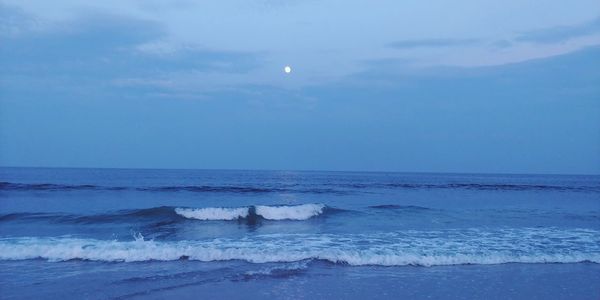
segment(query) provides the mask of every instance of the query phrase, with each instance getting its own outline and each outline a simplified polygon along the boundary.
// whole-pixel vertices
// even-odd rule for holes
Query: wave
[[[86,184],[76,185],[49,183],[22,183],[0,182],[0,191],[84,191],[89,190],[94,191],[129,191],[152,192],[178,192],[211,193],[254,194],[281,193],[322,194],[344,194],[371,189],[455,189],[478,190],[515,191],[547,191],[580,192],[600,192],[600,186],[574,186],[527,184],[446,183],[405,183],[401,182],[381,183],[329,183],[317,185],[308,185],[304,186],[296,185],[258,186],[236,185],[184,185],[141,187],[109,186],[105,186]]]
[[[247,186],[209,186],[205,185],[199,186],[168,186],[146,187],[103,186],[86,184],[80,185],[59,184],[51,183],[22,183],[0,182],[0,190],[27,191],[66,191],[89,190],[95,190],[100,191],[104,190],[113,191],[123,191],[127,190],[136,191],[163,192],[178,192],[182,191],[193,192],[220,193],[262,193],[283,192],[287,191],[285,189],[275,188],[267,188]]]
[[[22,183],[0,182],[0,190],[35,191],[60,191],[83,190],[126,190],[126,187],[105,187],[94,185],[87,184],[77,185],[60,184],[48,183]]]
[[[151,192],[182,192],[205,193],[221,193],[244,194],[286,193],[321,194],[346,194],[347,191],[331,188],[306,187],[302,188],[294,188],[290,186],[271,187],[220,185],[200,185],[198,186],[192,185],[160,186],[150,187],[136,187],[114,186],[104,186],[87,184],[77,185],[46,183],[22,183],[0,182],[0,191],[90,191],[128,191]]]
[[[323,204],[302,204],[287,206],[288,205],[272,206],[259,205],[237,208],[223,208],[219,207],[199,208],[176,208],[175,212],[185,218],[203,220],[234,220],[246,218],[255,218],[259,217],[268,220],[305,220],[323,214],[327,207]]]
[[[331,213],[343,210],[330,207],[323,204],[302,204],[300,205],[276,205],[272,206],[260,205],[234,208],[218,207],[194,208],[182,208],[166,206],[142,209],[121,210],[110,213],[91,215],[79,215],[59,213],[13,213],[0,215],[0,222],[17,222],[21,221],[32,222],[39,221],[55,223],[76,224],[130,223],[147,221],[152,222],[162,221],[171,222],[177,222],[191,219],[196,220],[219,220],[223,221],[238,220],[244,220],[254,224],[258,219],[273,220],[306,220],[327,213]]]
[[[241,218],[246,218],[249,214],[249,207],[235,208],[210,207],[208,208],[199,208],[195,209],[189,208],[175,208],[175,211],[177,214],[189,219],[208,220],[235,220]]]
[[[315,216],[321,215],[325,211],[326,206],[322,204],[302,204],[304,205],[288,206],[256,206],[255,208],[256,214],[266,219],[271,220],[305,220]]]
[[[341,185],[349,188],[358,189],[371,189],[375,188],[392,189],[452,189],[475,190],[481,190],[485,191],[489,190],[496,191],[561,191],[565,192],[569,191],[574,192],[600,192],[600,186],[579,186],[531,184],[511,184],[489,183],[411,183],[393,182],[391,183],[370,183],[366,184],[358,183]]]
[[[28,237],[0,239],[0,260],[15,260],[42,259],[55,262],[77,259],[83,260],[115,262],[163,261],[182,260],[215,261],[242,260],[253,263],[297,262],[307,260],[320,260],[356,266],[363,265],[397,266],[408,265],[428,266],[470,264],[533,263],[574,263],[583,262],[600,263],[600,231],[587,229],[562,230],[553,228],[522,228],[518,229],[488,230],[472,229],[437,231],[410,231],[370,234],[281,234],[259,235],[234,239],[221,238],[210,240],[159,241],[145,240],[140,236],[131,241],[83,239],[67,237],[49,238]]]
[[[431,208],[424,207],[420,206],[410,205],[401,205],[389,204],[385,204],[383,205],[379,205],[369,206],[369,208],[378,209],[400,210],[411,210],[416,211],[431,210]]]
[[[0,222],[23,221],[46,221],[54,223],[92,224],[99,223],[132,222],[144,220],[156,220],[169,219],[174,220],[183,218],[176,214],[173,207],[165,206],[142,209],[120,210],[115,212],[95,215],[80,215],[60,213],[13,213],[0,215]]]

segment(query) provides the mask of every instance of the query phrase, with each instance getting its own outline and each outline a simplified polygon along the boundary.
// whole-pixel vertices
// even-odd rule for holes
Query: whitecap
[[[180,215],[186,218],[202,220],[233,220],[247,217],[249,213],[249,207],[233,208],[209,207],[207,208],[198,208],[194,209],[190,208],[175,208],[175,212]]]
[[[318,215],[322,214],[326,206],[322,204],[301,204],[303,205],[287,206],[262,206],[260,205],[255,207],[256,214],[261,216],[266,219],[271,220],[305,220]]]
[[[8,238],[0,239],[0,260],[44,259],[50,261],[62,261],[76,259],[99,261],[117,261],[128,262],[158,260],[163,261],[177,260],[183,258],[208,262],[213,261],[242,260],[254,263],[293,262],[316,259],[351,265],[368,265],[391,266],[414,265],[425,266],[471,264],[534,263],[574,263],[585,262],[600,263],[600,231],[588,229],[563,230],[559,229],[519,228],[520,229],[484,230],[408,231],[367,234],[274,234],[204,240],[161,241],[137,239],[130,241],[83,239],[67,237],[52,238],[34,237]]]

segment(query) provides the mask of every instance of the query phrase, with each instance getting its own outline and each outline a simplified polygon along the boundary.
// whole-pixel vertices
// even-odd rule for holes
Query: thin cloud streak
[[[519,35],[515,41],[545,44],[552,43],[558,43],[579,37],[596,34],[600,34],[600,16],[594,20],[577,25],[571,26],[561,26],[526,32]]]
[[[401,49],[424,48],[454,47],[455,46],[468,46],[480,44],[481,40],[477,39],[446,39],[426,39],[404,40],[398,41],[388,44],[387,46],[392,48]]]

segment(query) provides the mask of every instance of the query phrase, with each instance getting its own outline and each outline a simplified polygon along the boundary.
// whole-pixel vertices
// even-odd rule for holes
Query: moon
[[[285,66],[284,68],[284,72],[287,74],[291,73],[292,70],[290,66]]]

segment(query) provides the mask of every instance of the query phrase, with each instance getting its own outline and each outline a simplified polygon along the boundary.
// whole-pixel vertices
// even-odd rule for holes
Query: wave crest
[[[266,219],[271,220],[305,220],[323,213],[326,206],[322,204],[301,204],[303,205],[289,206],[255,206],[256,214]]]
[[[233,220],[241,218],[246,218],[249,213],[249,207],[241,208],[225,208],[209,207],[207,208],[200,208],[196,209],[188,208],[175,208],[175,211],[177,214],[189,219],[208,220]]]
[[[251,217],[255,218],[260,217],[267,220],[305,220],[322,214],[325,210],[326,206],[323,204],[302,204],[300,205],[290,205],[270,206],[260,205],[247,207],[231,208],[216,207],[200,208],[175,208],[175,212],[179,215],[189,219],[208,220],[236,220]]]
[[[0,260],[45,259],[51,261],[62,261],[76,259],[99,261],[115,261],[130,262],[155,260],[164,261],[185,259],[203,261],[243,260],[253,263],[291,262],[307,260],[321,260],[352,265],[380,265],[385,266],[418,265],[424,266],[468,264],[533,263],[568,263],[587,262],[600,263],[600,231],[584,229],[561,230],[555,229],[524,228],[487,231],[475,229],[465,230],[429,231],[409,231],[373,234],[272,234],[234,239],[192,240],[161,242],[136,237],[135,241],[81,239],[64,237],[56,238],[45,238],[29,237],[0,239]]]

